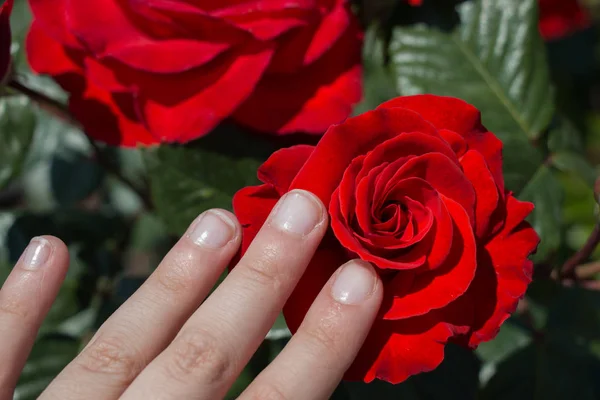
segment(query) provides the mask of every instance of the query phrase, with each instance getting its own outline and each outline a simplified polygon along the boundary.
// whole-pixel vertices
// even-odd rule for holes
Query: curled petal
[[[273,153],[266,162],[261,165],[258,171],[258,177],[262,182],[272,184],[276,189],[280,196],[287,192],[291,183],[314,149],[314,146],[306,145],[298,145],[288,148],[283,148]]]
[[[374,325],[352,366],[346,372],[344,379],[349,380],[363,380],[367,382],[379,379],[395,384],[405,381],[410,376],[435,369],[444,360],[444,348],[450,338],[465,331],[466,327],[453,325],[453,316],[448,316],[444,309],[424,316],[404,320],[394,321],[377,320]]]
[[[290,72],[283,73],[271,72],[266,73],[250,97],[234,114],[234,119],[243,124],[260,131],[287,134],[298,132],[305,132],[313,134],[321,134],[332,124],[342,122],[351,112],[352,106],[360,100],[362,95],[362,73],[360,49],[361,42],[357,29],[348,29],[329,51],[309,65]],[[264,113],[263,109],[268,109],[270,113]],[[297,54],[298,49],[294,48]]]
[[[444,307],[466,292],[474,278],[477,267],[477,248],[474,236],[469,224],[468,217],[460,205],[452,200],[446,199],[446,206],[453,219],[455,232],[450,253],[443,264],[436,270],[422,273],[415,276],[412,286],[403,292],[398,292],[396,284],[393,280],[386,289],[386,299],[383,306],[384,318],[392,320],[403,319],[425,314],[432,310]],[[403,279],[402,273],[394,279]],[[444,240],[444,237],[436,237],[436,240]]]
[[[540,239],[535,231],[524,219],[533,209],[533,204],[519,201],[512,196],[507,197],[507,209],[505,225],[497,235],[479,251],[478,273],[467,295],[471,303],[475,305],[475,319],[472,330],[468,338],[468,342],[471,347],[475,347],[482,342],[491,340],[496,336],[502,323],[514,312],[520,299],[523,297],[532,278],[533,264],[528,258],[536,249]]]
[[[375,110],[347,120],[342,124],[330,127],[317,146],[291,185],[292,188],[301,188],[310,191],[316,195],[328,206],[333,193],[337,188],[345,170],[355,157],[368,153],[379,144],[404,132],[422,132],[437,135],[435,128],[420,116],[412,111],[400,108]],[[313,179],[318,175],[320,179]],[[325,170],[328,174],[322,174]],[[351,137],[351,142],[347,139]]]
[[[461,159],[461,163],[466,176],[472,184],[476,194],[475,217],[475,232],[478,237],[483,237],[487,231],[491,219],[498,206],[500,197],[499,196],[498,189],[482,155],[479,152],[471,150],[464,155]]]

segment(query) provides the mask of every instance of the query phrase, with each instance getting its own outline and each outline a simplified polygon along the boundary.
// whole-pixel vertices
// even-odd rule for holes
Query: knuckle
[[[190,271],[191,265],[191,260],[182,254],[177,254],[172,258],[172,262],[162,268],[157,269],[157,281],[161,288],[170,293],[176,293],[189,287],[191,280],[191,275]]]
[[[115,378],[120,378],[121,383],[128,384],[137,376],[144,366],[143,358],[139,357],[133,347],[125,344],[129,342],[120,337],[100,335],[94,342],[77,357],[77,364],[86,371],[98,374],[104,374],[111,375]]]
[[[284,276],[279,266],[281,260],[280,259],[278,250],[269,245],[264,247],[259,257],[247,261],[243,263],[242,268],[248,278],[255,282],[273,289],[277,289],[282,286],[283,282]]]
[[[0,313],[12,316],[21,319],[28,319],[31,313],[31,309],[26,303],[19,299],[15,298],[0,298]]]
[[[194,379],[200,378],[206,380],[206,383],[212,383],[223,382],[227,377],[231,369],[232,360],[221,344],[212,335],[205,331],[201,330],[189,330],[183,332],[173,343],[173,347],[171,359],[167,364],[167,373],[170,378],[181,381],[185,381],[191,377]]]
[[[304,333],[308,344],[307,348],[312,348],[315,355],[331,354],[337,359],[339,359],[339,334],[336,334],[335,329],[328,325],[319,325],[308,329]],[[321,359],[325,360],[327,358],[324,357]]]
[[[288,400],[288,396],[287,396],[276,386],[272,384],[263,382],[258,385],[252,392],[249,397],[252,400]]]

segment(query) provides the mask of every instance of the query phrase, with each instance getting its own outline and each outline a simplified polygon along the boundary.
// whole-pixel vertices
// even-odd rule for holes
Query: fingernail
[[[311,194],[300,190],[295,190],[285,195],[285,196],[276,207],[270,223],[281,230],[300,235],[305,235],[311,232],[322,219],[322,208],[313,197]]]
[[[32,239],[24,252],[22,266],[24,269],[33,270],[39,269],[45,265],[49,259],[52,252],[52,246],[48,240],[40,237],[36,237]]]
[[[203,214],[191,230],[188,236],[195,244],[212,248],[220,248],[224,246],[233,239],[235,232],[235,225],[227,215],[212,210]]]
[[[353,305],[361,303],[374,292],[376,280],[371,268],[368,264],[362,261],[353,260],[342,266],[332,286],[331,291],[332,297],[338,302],[344,304]]]

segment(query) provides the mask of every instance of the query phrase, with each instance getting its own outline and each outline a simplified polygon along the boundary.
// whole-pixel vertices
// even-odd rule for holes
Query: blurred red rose
[[[560,38],[590,26],[590,19],[586,10],[582,8],[578,0],[538,0],[539,6],[539,28],[544,39],[549,40]]]
[[[10,48],[12,39],[9,19],[13,8],[14,0],[6,0],[0,7],[0,82],[3,81],[9,70],[11,62]]]
[[[518,201],[504,188],[501,142],[481,124],[478,109],[458,99],[426,95],[395,98],[374,110],[331,127],[316,146],[297,146],[277,151],[259,169],[258,176],[264,185],[244,188],[234,196],[234,209],[244,229],[242,251],[246,250],[277,200],[289,190],[300,188],[315,193],[329,209],[331,228],[284,309],[286,320],[293,333],[297,329],[314,298],[338,266],[350,259],[358,257],[375,265],[384,283],[384,302],[378,318],[357,359],[346,375],[346,379],[370,381],[377,378],[397,384],[416,373],[433,369],[443,361],[445,344],[450,341],[473,347],[495,337],[501,324],[513,312],[531,280],[532,264],[528,259],[540,239],[524,218],[533,210],[533,204]]]
[[[52,75],[71,95],[70,108],[92,137],[109,143],[130,146],[160,142],[186,142],[205,135],[227,116],[257,130],[283,135],[298,131],[321,134],[333,123],[340,122],[351,113],[351,106],[361,98],[361,32],[346,0],[267,0],[235,1],[85,0],[29,0],[34,17],[27,44],[30,63],[36,72]]]

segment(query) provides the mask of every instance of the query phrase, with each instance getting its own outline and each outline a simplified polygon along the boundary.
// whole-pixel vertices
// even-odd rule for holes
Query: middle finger
[[[74,361],[68,365],[43,393],[42,398],[79,399],[114,399],[121,395],[141,370],[168,345],[182,325],[207,295],[239,246],[240,229],[232,214],[223,210],[211,210],[201,215],[188,231],[166,256],[156,270],[135,294],[124,303],[103,325],[88,345]]]
[[[168,348],[145,369],[124,394],[123,399],[134,399],[151,397],[165,399],[217,399],[223,396],[261,343],[308,264],[325,232],[327,215],[321,202],[313,195],[304,191],[292,191],[282,198],[240,262],[225,281],[188,321]]]

